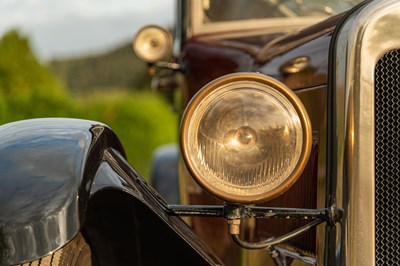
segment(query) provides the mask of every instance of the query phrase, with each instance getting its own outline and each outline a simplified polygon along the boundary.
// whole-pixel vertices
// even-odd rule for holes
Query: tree
[[[50,73],[46,67],[42,66],[32,51],[28,39],[20,35],[17,30],[12,30],[4,35],[0,40],[0,122],[3,123],[11,120],[16,120],[47,115],[48,117],[52,114],[43,114],[44,111],[52,110],[57,111],[51,107],[55,107],[65,100],[66,92],[58,81]]]

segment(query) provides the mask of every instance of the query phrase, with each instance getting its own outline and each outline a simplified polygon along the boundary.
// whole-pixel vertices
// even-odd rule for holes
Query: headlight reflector
[[[185,112],[181,127],[181,142],[183,157],[188,169],[198,183],[211,193],[224,200],[230,202],[250,203],[268,200],[279,195],[288,189],[299,177],[309,157],[311,142],[311,128],[308,116],[302,104],[295,94],[284,85],[277,81],[264,75],[251,73],[240,73],[225,76],[208,84],[192,99]]]
[[[133,49],[138,58],[146,62],[153,63],[165,58],[169,56],[172,50],[172,37],[170,33],[166,30],[162,28],[157,26],[151,25],[152,26],[147,26],[139,30],[132,44]]]

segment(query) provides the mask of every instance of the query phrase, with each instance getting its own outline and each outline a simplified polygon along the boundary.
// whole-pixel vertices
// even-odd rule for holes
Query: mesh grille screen
[[[400,50],[394,50],[386,54],[378,61],[375,71],[375,133],[376,187],[375,202],[376,256],[376,265],[399,265],[400,259]]]

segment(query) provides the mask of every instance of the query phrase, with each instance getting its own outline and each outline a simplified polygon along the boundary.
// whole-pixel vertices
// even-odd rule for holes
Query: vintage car
[[[127,163],[122,145],[111,129],[99,122],[70,119],[38,119],[16,122],[0,126],[0,265],[331,265],[398,265],[400,254],[400,153],[400,29],[400,0],[359,1],[272,0],[178,0],[174,34],[153,24],[139,31],[132,44],[137,56],[148,63],[154,87],[169,95],[181,116],[180,146],[163,147],[155,154],[151,186]]]

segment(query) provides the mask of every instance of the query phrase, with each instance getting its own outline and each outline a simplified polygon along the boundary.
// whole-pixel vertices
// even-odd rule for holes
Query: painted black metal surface
[[[81,186],[85,189],[83,177],[86,161],[94,136],[89,129],[96,127],[106,128],[98,123],[76,120],[45,119],[47,120],[29,120],[8,124],[0,127],[0,212],[1,264],[12,264],[37,258],[57,249],[69,241],[78,232],[82,222],[79,213],[79,197]]]
[[[149,186],[141,177],[126,161],[119,153],[112,150],[106,150],[103,157],[103,161],[98,170],[92,186],[92,196],[89,202],[86,215],[87,219],[84,225],[83,230],[89,242],[92,243],[93,253],[100,265],[211,265],[223,265],[204,242],[196,236],[180,217],[172,217],[168,215],[167,206],[163,198]]]
[[[160,196],[152,190],[133,168],[127,163],[122,146],[114,133],[106,126],[97,122],[72,119],[35,119],[8,124],[0,127],[0,265],[16,264],[40,258],[68,243],[80,230],[88,243],[98,265],[122,265],[128,262],[143,265],[162,265],[169,261],[175,264],[181,262],[192,265],[206,265],[218,263],[206,246],[196,237],[179,217],[169,217],[166,213],[166,204]],[[157,256],[161,248],[165,257]],[[180,247],[178,253],[175,246]]]

